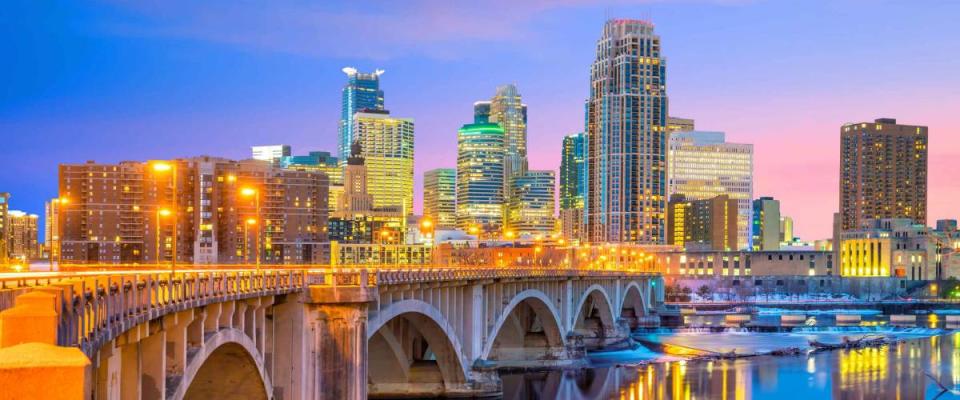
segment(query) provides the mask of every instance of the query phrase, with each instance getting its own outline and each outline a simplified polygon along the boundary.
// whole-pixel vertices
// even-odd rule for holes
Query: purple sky
[[[237,158],[248,157],[251,144],[293,144],[295,153],[334,149],[344,65],[367,71],[382,67],[387,108],[397,116],[416,119],[417,204],[422,171],[455,163],[456,128],[472,119],[472,101],[489,98],[499,83],[516,83],[529,107],[529,144],[532,169],[557,169],[562,135],[582,130],[582,103],[588,92],[590,62],[605,17],[646,18],[656,23],[668,62],[668,92],[672,115],[695,118],[700,129],[726,131],[728,140],[755,144],[755,196],[770,195],[782,200],[783,214],[794,216],[797,233],[806,240],[828,236],[837,205],[839,132],[841,124],[887,117],[930,127],[929,220],[957,216],[960,181],[950,170],[960,157],[960,35],[958,2],[820,1],[616,1],[600,5],[585,1],[418,1],[388,2],[118,1],[71,3],[14,0],[0,14],[3,88],[0,92],[0,161],[0,190],[13,193],[12,207],[42,214],[43,200],[56,196],[56,163],[65,162],[137,160],[206,154]]]

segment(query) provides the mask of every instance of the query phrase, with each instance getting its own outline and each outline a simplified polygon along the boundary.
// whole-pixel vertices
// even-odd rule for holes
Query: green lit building
[[[467,124],[458,130],[458,152],[456,178],[456,226],[469,233],[475,234],[498,235],[503,228],[504,218],[504,168],[505,140],[504,129],[497,123]]]

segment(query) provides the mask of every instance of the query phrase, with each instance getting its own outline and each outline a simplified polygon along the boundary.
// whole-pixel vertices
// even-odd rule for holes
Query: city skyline
[[[417,121],[417,148],[431,145],[442,150],[416,159],[417,188],[424,170],[455,165],[457,132],[476,99],[488,98],[498,84],[517,83],[529,108],[528,134],[530,169],[558,169],[562,136],[582,129],[582,108],[589,84],[586,73],[605,12],[600,7],[525,5],[526,17],[496,22],[513,28],[486,39],[472,26],[446,27],[450,42],[492,45],[494,55],[515,54],[521,61],[491,73],[469,71],[487,61],[440,43],[414,35],[385,41],[398,44],[396,53],[373,54],[379,44],[361,45],[363,51],[324,57],[309,49],[291,49],[232,38],[214,37],[192,30],[163,30],[184,21],[184,5],[173,4],[170,19],[157,17],[163,10],[107,5],[55,12],[42,24],[28,28],[10,20],[8,36],[20,38],[7,46],[27,62],[3,67],[14,84],[0,102],[0,125],[9,140],[2,154],[10,168],[0,180],[14,208],[41,215],[45,201],[56,196],[56,163],[110,162],[209,155],[245,159],[251,145],[290,143],[296,152],[335,151],[343,67],[351,64],[363,71],[386,69],[381,88],[388,93],[387,109]],[[792,11],[788,5],[748,4],[709,5],[702,10],[674,3],[612,8],[610,14],[627,17],[652,13],[670,68],[667,83],[672,115],[694,118],[701,129],[726,131],[730,141],[755,144],[755,195],[779,198],[783,212],[795,218],[797,235],[805,239],[827,238],[837,206],[838,128],[844,123],[887,117],[930,128],[928,222],[953,216],[949,201],[960,192],[945,164],[960,153],[954,134],[958,125],[946,111],[957,104],[956,77],[947,74],[957,62],[937,53],[949,53],[958,45],[938,35],[937,19],[950,15],[951,4],[919,11],[897,4],[862,10],[850,5],[819,5],[802,11],[780,27],[755,17],[766,14],[771,21]],[[90,46],[70,49],[62,66],[33,70],[57,55],[28,52],[49,47],[49,41],[82,42]],[[902,16],[899,26],[884,26],[863,35],[873,16],[894,12]],[[218,74],[230,57],[239,57],[239,69],[191,89],[186,84]],[[103,60],[111,54],[139,54],[160,58],[158,67],[146,66],[143,61]],[[159,67],[179,57],[192,57],[200,68],[163,71]],[[268,66],[293,73],[289,78],[265,77],[263,83],[248,80]],[[753,28],[800,47],[792,49],[773,48],[770,39],[750,37]],[[739,39],[733,55],[714,52],[710,42]],[[830,33],[842,36],[822,49],[798,55]],[[910,48],[910,65],[878,57]],[[528,42],[506,35],[530,30],[532,25],[543,31]],[[434,3],[437,13],[424,24],[433,27],[449,9]],[[821,33],[799,30],[804,22],[821,21]],[[584,9],[590,17],[569,25],[562,23]],[[816,73],[817,62],[837,62],[829,72]],[[737,86],[721,83],[703,84],[722,73]],[[121,29],[132,20],[149,22],[135,31]],[[81,134],[90,140],[62,145],[62,139]],[[894,36],[906,28],[915,33],[908,43]],[[43,11],[23,4],[10,15]],[[863,59],[876,59],[870,71],[862,71]],[[815,91],[802,77],[822,82]],[[93,71],[102,64],[117,75]],[[864,21],[847,19],[854,8]],[[420,210],[422,194],[416,191],[415,210]],[[748,20],[760,25],[752,28],[736,24]],[[301,78],[317,81],[299,88]],[[359,14],[354,10],[331,10],[335,13]],[[333,45],[318,39],[320,49]],[[211,51],[199,58],[198,49]]]

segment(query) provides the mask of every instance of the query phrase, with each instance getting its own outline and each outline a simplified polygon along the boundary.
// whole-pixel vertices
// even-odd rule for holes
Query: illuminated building
[[[464,231],[474,233],[499,233],[503,227],[504,217],[504,130],[499,124],[492,123],[488,124],[466,124],[458,130],[458,149],[456,187],[457,226]]]
[[[562,152],[560,170],[560,209],[561,231],[562,237],[568,240],[582,240],[583,212],[588,184],[587,161],[588,157],[586,135],[582,132],[563,137]]]
[[[9,206],[10,194],[5,192],[0,192],[0,265],[6,264],[8,259],[9,227]]]
[[[49,201],[45,202],[44,235],[44,246],[46,249],[48,257],[55,260],[57,257],[57,244],[59,241],[59,205],[60,199],[56,198]]]
[[[660,244],[665,242],[666,197],[667,193],[666,168],[666,119],[668,114],[666,88],[666,65],[661,53],[661,43],[652,23],[639,20],[613,19],[605,23],[602,36],[597,43],[596,57],[591,68],[591,88],[587,106],[588,168],[590,178],[585,212],[586,234],[590,242],[630,242],[644,244]]]
[[[707,250],[690,250],[679,252],[665,252],[656,254],[665,265],[667,275],[691,275],[715,277],[738,276],[776,277],[829,276],[835,275],[833,253],[829,251],[799,250],[757,251],[733,250],[729,251]]]
[[[780,240],[782,245],[787,245],[794,242],[795,237],[793,231],[793,219],[788,216],[781,216],[780,221]]]
[[[337,208],[337,202],[340,196],[343,192],[343,171],[337,158],[332,156],[329,152],[322,152],[317,151],[310,152],[305,156],[286,156],[281,158],[279,162],[282,168],[292,170],[322,172],[327,175],[329,183],[329,210],[332,214]]]
[[[405,232],[406,224],[404,209],[400,206],[384,207],[374,207],[374,197],[369,193],[369,169],[366,165],[362,147],[358,139],[351,147],[351,155],[347,158],[344,173],[343,192],[337,202],[338,206],[337,210],[332,214],[328,224],[328,232],[330,240],[341,243],[382,243],[386,237],[381,238],[378,234],[394,235],[397,239]]]
[[[28,260],[39,258],[38,230],[39,218],[37,214],[28,214],[22,211],[16,210],[9,210],[7,216],[7,221],[9,225],[9,233],[7,236],[7,250],[9,259]]]
[[[895,119],[881,118],[874,121],[844,125],[841,129],[840,196],[840,208],[843,230],[858,229],[863,219],[908,218],[919,224],[925,224],[927,215],[927,158],[928,127],[897,124]]]
[[[680,132],[686,132],[695,130],[695,123],[694,119],[683,118],[677,117],[667,117],[667,133]]]
[[[379,85],[379,77],[383,74],[383,70],[376,70],[372,73],[360,73],[352,67],[346,67],[341,70],[347,75],[347,82],[342,91],[341,113],[338,136],[338,158],[341,163],[346,163],[346,159],[350,156],[351,146],[355,139],[354,133],[355,125],[353,120],[356,113],[366,110],[384,110],[384,94]]]
[[[554,217],[555,201],[555,172],[550,170],[542,171],[535,171],[531,170],[522,175],[513,177],[511,181],[511,191],[512,195],[507,204],[507,230],[517,237],[531,236],[549,237],[555,230],[556,221]]]
[[[521,97],[515,85],[509,84],[497,87],[495,95],[488,103],[482,102],[475,103],[475,123],[497,123],[504,129],[504,144],[505,148],[504,163],[505,184],[509,185],[509,178],[522,175],[527,169],[527,106],[522,103]],[[484,108],[488,109],[488,114],[484,117],[483,112]]]
[[[708,199],[720,195],[726,195],[737,202],[737,240],[735,248],[746,249],[750,247],[751,217],[751,202],[753,194],[753,144],[726,143],[724,132],[687,131],[673,133],[669,135],[668,177],[670,194],[682,194],[688,199],[697,200]]]
[[[940,279],[944,276],[942,255],[950,252],[951,243],[948,237],[924,225],[915,223],[909,218],[862,220],[859,230],[846,230],[842,234],[840,250],[842,276],[855,277],[886,277],[891,276],[907,278],[913,280],[929,280]]]
[[[122,162],[118,164],[60,164],[59,212],[62,223],[62,258],[65,263],[169,263],[175,258],[179,264],[254,263],[258,230],[260,234],[261,262],[269,264],[293,264],[317,262],[323,259],[328,212],[327,175],[314,172],[287,170],[256,160],[235,161],[210,157],[196,157],[172,161]],[[253,190],[254,196],[242,196],[243,188]]]
[[[780,249],[780,202],[770,197],[761,197],[753,201],[751,224],[752,222],[752,249],[755,251],[771,251]]]
[[[414,124],[412,119],[391,118],[386,110],[376,112],[359,112],[354,115],[354,135],[362,150],[362,156],[367,169],[367,188],[373,199],[373,207],[378,208],[398,207],[406,214],[411,214],[413,210],[414,160]]]
[[[252,158],[256,160],[267,161],[273,163],[279,162],[283,157],[287,157],[291,155],[291,147],[288,145],[284,145],[275,145],[255,146],[251,147],[252,151]]]
[[[456,228],[456,168],[439,168],[424,172],[423,191],[423,216],[431,221],[438,230],[452,229]]]
[[[722,195],[703,200],[687,200],[684,195],[677,194],[672,196],[668,205],[668,244],[679,246],[689,250],[737,250],[737,201],[726,195]]]

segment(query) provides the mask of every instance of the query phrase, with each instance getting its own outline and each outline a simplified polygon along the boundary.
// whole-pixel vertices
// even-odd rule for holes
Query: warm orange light
[[[246,224],[251,225],[255,225],[257,221],[255,220],[257,219],[250,218],[246,220]]]
[[[253,188],[247,187],[245,187],[241,189],[240,194],[244,196],[252,196],[256,194],[257,190]]]
[[[235,182],[237,179],[236,175],[232,175],[232,174],[227,176],[227,181],[233,183],[231,182]]]
[[[171,215],[171,211],[168,209],[164,208],[158,210],[158,214],[163,217],[165,217]]]
[[[390,234],[390,232],[385,230],[383,231],[381,231],[381,236],[384,237],[388,237]]]
[[[69,203],[69,198],[65,197],[62,197],[56,200],[60,201],[58,202],[60,203],[65,204]]]
[[[172,165],[168,163],[164,162],[158,162],[153,164],[153,170],[157,172],[164,172],[172,170]]]
[[[471,226],[469,229],[469,231],[470,233],[475,234],[479,232],[479,228],[475,226]]]
[[[421,221],[421,226],[425,228],[429,228],[432,227],[433,224],[431,220],[429,219],[423,219],[425,220]]]
[[[509,239],[510,239],[514,238],[515,234],[513,231],[506,231],[505,233],[505,237]]]

